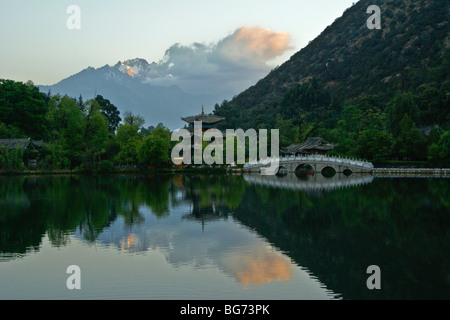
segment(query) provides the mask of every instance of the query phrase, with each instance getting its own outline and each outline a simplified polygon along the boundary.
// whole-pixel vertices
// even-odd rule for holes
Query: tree
[[[7,148],[9,149],[2,147],[0,149],[0,169],[7,170],[20,170],[24,169],[23,161],[24,155],[24,151],[21,147],[17,146],[16,148]]]
[[[101,95],[97,95],[95,99],[98,104],[99,104],[101,112],[107,119],[109,123],[109,129],[111,132],[115,132],[119,124],[122,119],[120,117],[120,112],[115,105],[111,103],[108,99],[103,98]]]
[[[294,125],[300,125],[301,115],[306,114],[309,121],[329,121],[332,117],[330,112],[335,102],[333,100],[329,92],[320,85],[318,81],[314,78],[309,82],[298,84],[292,88],[285,94],[281,103],[282,112],[285,117],[293,120]]]
[[[131,125],[126,123],[119,125],[117,130],[116,139],[120,149],[115,158],[115,162],[122,165],[136,164],[138,162],[137,155],[137,149],[141,141],[141,137],[138,131],[138,127],[135,125]]]
[[[80,111],[84,112],[84,102],[82,96],[83,95],[80,95],[77,101],[77,104],[80,109]]]
[[[47,112],[47,105],[44,98],[45,94],[40,93],[38,88],[30,81],[25,84],[21,82],[17,82],[10,80],[4,80],[0,79],[0,122],[16,127],[26,135],[34,139],[42,139],[46,137],[47,131],[45,116]]]
[[[106,118],[100,111],[100,107],[95,100],[91,100],[86,103],[86,107],[87,113],[84,132],[85,144],[84,160],[84,164],[88,166],[96,166],[96,160],[101,161],[101,156],[105,151],[106,142],[108,141],[109,131],[108,122]]]
[[[66,96],[62,97],[58,95],[54,95],[49,102],[49,110],[46,119],[48,123],[49,134],[48,135],[48,142],[53,145],[50,149],[52,150],[51,155],[59,154],[62,158],[67,157],[72,168],[82,163],[83,158],[83,154],[85,150],[85,140],[86,120],[85,116],[81,111],[75,99]],[[62,163],[67,167],[68,160],[60,161],[52,160],[52,166]]]
[[[68,159],[69,152],[64,146],[61,141],[56,141],[56,142],[45,144],[42,152],[45,156],[44,158],[45,162],[44,166],[48,169],[69,169],[71,164],[69,157]]]
[[[428,160],[433,164],[437,166],[447,167],[450,166],[450,131],[445,131],[441,136],[438,142],[430,145],[428,149]]]
[[[393,139],[392,134],[388,133],[384,131],[368,129],[361,131],[356,142],[355,151],[355,156],[362,158],[373,160],[381,160],[388,159],[391,154],[393,145]]]
[[[136,126],[139,129],[144,125],[145,121],[145,120],[142,116],[138,115],[134,115],[130,112],[125,112],[124,115],[124,123],[132,126]]]
[[[399,157],[407,160],[425,158],[427,153],[424,147],[425,138],[421,132],[418,129],[414,121],[410,118],[408,114],[405,114],[399,124],[399,133],[395,143],[394,149]]]
[[[388,104],[386,109],[388,130],[389,129],[396,138],[401,132],[400,123],[403,119],[406,114],[409,119],[415,123],[417,123],[419,119],[419,109],[416,103],[412,94],[403,92],[396,95]]]
[[[138,158],[140,162],[144,164],[158,167],[163,166],[168,164],[170,160],[170,154],[171,140],[170,131],[166,128],[159,126],[149,134],[151,135],[146,136],[141,143],[138,148]]]
[[[285,147],[290,145],[293,143],[295,143],[299,136],[299,127],[293,124],[293,120],[292,119],[286,120],[282,120],[281,116],[277,116],[275,127],[279,129],[280,131],[280,142],[281,146],[285,146]]]
[[[18,128],[12,125],[7,125],[4,123],[0,122],[0,139],[4,139],[23,138],[27,138],[27,136]]]

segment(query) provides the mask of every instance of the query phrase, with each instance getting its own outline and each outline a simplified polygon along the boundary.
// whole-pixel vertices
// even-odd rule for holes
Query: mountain
[[[97,69],[90,67],[51,86],[38,86],[41,92],[46,93],[50,91],[52,95],[59,94],[77,98],[81,95],[84,100],[92,99],[97,95],[101,95],[117,106],[122,115],[126,111],[141,115],[145,118],[147,126],[163,123],[167,128],[174,129],[184,126],[181,117],[199,114],[203,105],[211,105],[217,101],[217,97],[205,95],[190,95],[177,86],[159,86],[150,83],[151,79],[161,75],[158,75],[157,63],[149,63],[143,59],[133,59],[117,63],[113,66],[107,65]]]
[[[228,118],[222,125],[231,128],[242,128],[275,127],[277,116],[287,119],[292,119],[304,115],[307,122],[321,122],[330,128],[336,126],[343,105],[362,97],[372,97],[378,107],[383,111],[391,99],[399,92],[410,92],[414,94],[423,91],[426,85],[442,95],[447,104],[442,104],[442,98],[434,107],[430,103],[422,108],[431,108],[419,125],[436,124],[443,125],[449,122],[448,113],[449,81],[449,10],[450,2],[446,0],[361,0],[347,10],[308,45],[256,84],[238,95],[231,100],[215,106],[215,114]],[[366,12],[370,5],[378,5],[381,10],[381,29],[368,29],[366,22],[371,15]]]

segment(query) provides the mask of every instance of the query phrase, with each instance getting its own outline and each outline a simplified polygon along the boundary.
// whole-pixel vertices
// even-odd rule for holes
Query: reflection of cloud
[[[133,233],[131,233],[128,237],[124,238],[121,245],[121,249],[122,251],[129,250],[134,246],[136,240],[135,238],[135,234]]]
[[[245,286],[261,284],[274,281],[285,281],[291,279],[293,267],[290,258],[277,251],[255,233],[249,230],[232,220],[219,220],[208,224],[203,231],[200,222],[188,221],[182,218],[188,207],[183,205],[164,220],[158,219],[149,213],[146,214],[145,221],[136,228],[126,227],[124,219],[118,219],[106,230],[99,235],[97,241],[108,245],[112,244],[119,250],[132,254],[150,251],[157,251],[163,253],[170,264],[175,267],[192,266],[199,268],[217,267],[225,273],[234,277],[236,281]]]
[[[229,253],[222,258],[223,265],[226,270],[235,275],[236,279],[245,286],[262,284],[274,281],[286,281],[291,279],[292,273],[292,264],[290,259],[282,254],[271,249],[266,246],[259,246],[255,247],[250,251],[237,247],[234,251]]]

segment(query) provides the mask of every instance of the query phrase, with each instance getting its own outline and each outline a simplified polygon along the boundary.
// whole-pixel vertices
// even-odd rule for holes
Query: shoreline
[[[104,175],[131,174],[178,174],[197,173],[242,174],[246,172],[241,168],[207,167],[202,167],[200,168],[191,168],[177,169],[173,168],[149,169],[120,169],[107,171],[103,170],[35,170],[9,171],[11,172],[0,171],[0,176],[23,176],[38,175],[42,176],[47,175]],[[374,168],[371,173],[366,173],[378,177],[391,177],[400,176],[409,177],[413,176],[422,177],[450,177],[450,168],[396,168],[386,167],[384,168]]]
[[[15,176],[44,175],[106,175],[129,174],[165,174],[188,173],[227,173],[228,168],[196,168],[174,169],[164,168],[166,169],[126,169],[106,170],[76,170],[78,169],[70,170],[30,170],[12,171],[8,172],[4,171],[0,171],[0,176]]]
[[[392,177],[431,177],[450,178],[450,168],[375,168],[371,174],[375,177],[385,177],[389,178]]]

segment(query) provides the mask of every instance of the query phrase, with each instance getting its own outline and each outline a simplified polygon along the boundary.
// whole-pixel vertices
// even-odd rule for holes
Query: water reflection
[[[357,187],[372,183],[375,178],[370,174],[354,174],[350,176],[342,174],[336,174],[330,177],[327,177],[321,174],[309,174],[305,173],[301,175],[293,173],[287,173],[286,175],[280,176],[265,176],[258,174],[252,174],[244,175],[244,178],[247,182],[259,185],[287,190],[308,191],[328,191],[350,187]]]
[[[370,176],[335,176],[327,179],[320,175],[301,178],[296,176],[276,177],[209,175],[179,175],[175,176],[113,176],[4,177],[0,178],[0,264],[34,253],[38,254],[45,236],[54,247],[64,248],[71,245],[71,239],[75,237],[86,243],[100,245],[128,254],[145,254],[151,251],[162,253],[169,264],[175,268],[191,266],[197,269],[216,268],[246,288],[257,288],[263,284],[294,281],[300,269],[306,271],[310,280],[318,279],[320,286],[326,287],[331,296],[339,295],[346,299],[383,299],[432,298],[447,299],[449,295],[449,232],[449,179],[375,179]],[[383,290],[377,292],[366,290],[366,268],[373,264],[379,265],[383,272]]]
[[[233,274],[238,281],[245,286],[255,286],[274,281],[287,281],[291,280],[293,270],[292,261],[285,255],[273,249],[263,245],[259,244],[248,248],[240,247],[234,248],[225,254],[221,259],[222,266],[227,273]]]

